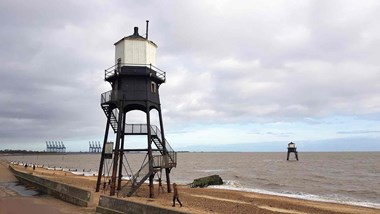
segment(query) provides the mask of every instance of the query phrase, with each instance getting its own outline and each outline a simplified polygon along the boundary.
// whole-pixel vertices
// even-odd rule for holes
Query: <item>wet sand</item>
[[[148,198],[148,185],[143,185],[134,196],[125,198],[127,200],[134,201],[191,213],[264,213],[292,213],[296,214],[315,213],[347,213],[355,214],[359,213],[366,214],[371,214],[380,213],[380,209],[361,207],[341,204],[313,201],[277,196],[255,193],[207,188],[189,188],[186,186],[179,186],[179,197],[184,206],[182,207],[172,207],[172,194],[166,192],[165,190],[159,194],[158,190],[158,186],[155,186],[155,198]],[[26,170],[21,166],[15,166],[16,170],[31,172],[38,176],[79,187],[94,192],[96,181],[96,177],[89,177],[74,175],[69,172],[47,170],[38,167],[34,172],[30,167]],[[93,202],[93,206],[96,206],[100,193],[94,193]]]

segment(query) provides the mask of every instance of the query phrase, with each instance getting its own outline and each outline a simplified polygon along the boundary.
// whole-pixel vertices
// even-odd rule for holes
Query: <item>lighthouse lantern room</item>
[[[115,43],[115,65],[119,60],[121,64],[141,65],[151,65],[156,66],[156,53],[157,45],[153,42],[139,35],[138,28],[135,26],[133,35],[128,36],[123,38]]]

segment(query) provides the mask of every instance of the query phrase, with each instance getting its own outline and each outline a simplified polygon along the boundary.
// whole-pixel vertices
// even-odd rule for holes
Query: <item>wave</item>
[[[212,172],[221,172],[226,170],[223,169],[208,169],[204,170],[196,170],[194,171],[203,172],[207,172],[205,173]]]
[[[239,182],[232,180],[226,180],[225,182],[224,180],[224,185],[226,185],[238,188],[242,188],[242,186]],[[215,186],[210,186],[213,187]]]
[[[267,187],[273,188],[276,187],[274,188],[282,187],[286,187],[286,185],[275,183],[267,183],[263,185]]]
[[[373,190],[339,190],[339,192],[343,193],[352,194],[356,194],[368,196],[372,196],[375,197],[380,198],[380,196],[378,192]]]
[[[80,172],[75,171],[71,171],[69,172],[75,175],[83,176],[87,177],[96,176],[98,175],[98,172],[88,172],[78,171]]]
[[[81,176],[85,174],[82,172],[70,172],[75,175],[80,175]]]
[[[375,208],[380,208],[380,203],[377,203],[369,201],[361,201],[335,194],[335,195],[322,196],[318,195],[310,194],[302,192],[287,191],[279,192],[275,192],[262,189],[251,188],[247,188],[243,187],[237,182],[233,181],[229,181],[222,185],[216,186],[209,186],[209,188],[231,190],[247,192],[251,192],[264,194],[280,196],[293,198],[302,199],[313,201],[319,201],[324,202],[337,203],[351,205],[366,207]]]
[[[269,182],[270,180],[266,178],[254,178],[255,180],[262,181]]]
[[[84,172],[84,174],[83,172],[84,176],[89,176],[87,177],[93,176],[97,176],[98,174],[98,172]]]

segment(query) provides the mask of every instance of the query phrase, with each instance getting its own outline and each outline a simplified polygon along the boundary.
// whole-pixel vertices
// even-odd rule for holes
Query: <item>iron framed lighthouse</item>
[[[171,193],[170,182],[170,173],[172,168],[177,166],[177,154],[170,146],[165,137],[159,93],[159,88],[166,80],[166,73],[156,67],[156,53],[157,45],[148,39],[148,29],[145,37],[140,36],[136,26],[132,35],[123,38],[115,43],[115,65],[105,70],[104,80],[110,83],[112,90],[101,94],[101,106],[107,118],[102,152],[100,162],[96,190],[98,192],[102,183],[102,177],[105,173],[104,168],[105,159],[112,158],[112,174],[109,179],[110,191],[110,196],[115,195],[116,191],[123,191],[125,195],[130,196],[149,178],[149,196],[154,198],[153,180],[156,174],[160,173],[165,170],[167,186],[167,191]],[[124,162],[130,152],[139,152],[146,153],[146,158],[137,172],[125,172]],[[145,135],[147,139],[147,144],[146,148],[134,149],[128,149],[124,148],[128,139],[125,139],[127,135]],[[140,110],[146,114],[146,124],[128,124],[127,113],[134,110]],[[150,112],[153,108],[158,111],[159,127],[151,124],[151,119]],[[108,142],[108,135],[110,126],[116,135],[114,146]],[[129,174],[130,179],[126,184],[122,185],[122,181],[123,173]]]
[[[288,144],[288,146],[287,150],[288,148],[287,155],[287,160],[289,160],[289,157],[290,153],[294,153],[296,159],[298,162],[298,154],[297,149],[295,143],[291,142]]]

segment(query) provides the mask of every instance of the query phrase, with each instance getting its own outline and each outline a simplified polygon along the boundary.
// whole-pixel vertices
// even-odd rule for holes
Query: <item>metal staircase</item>
[[[166,140],[164,138],[166,150],[165,148],[164,150],[164,144],[162,143],[161,134],[160,130],[156,127],[156,131],[154,131],[153,126],[151,126],[152,131],[151,132],[152,136],[152,140],[155,145],[160,152],[163,157],[168,157],[166,163],[164,163],[165,167],[163,168],[171,168],[176,167],[177,161],[177,154]]]
[[[109,91],[102,94],[101,95],[101,107],[103,110],[106,116],[107,119],[109,115],[108,114],[110,106],[112,91]],[[117,120],[119,112],[117,108],[115,108],[111,111],[110,124],[115,134],[117,131],[118,126],[118,122]]]
[[[128,197],[132,196],[141,185],[148,179],[151,174],[155,175],[161,168],[162,170],[162,165],[164,161],[164,156],[159,155],[161,156],[154,156],[153,159],[153,168],[149,170],[149,161],[145,162],[138,171],[133,175],[131,177],[129,181],[123,185],[121,189],[119,190],[118,195],[122,197],[128,196]]]
[[[134,174],[127,183],[123,185],[123,187],[119,190],[118,195],[123,197],[128,196],[128,197],[132,196],[132,194],[136,192],[136,191],[149,177],[153,172],[153,170],[149,170],[149,162],[146,162],[139,170],[139,171]]]

